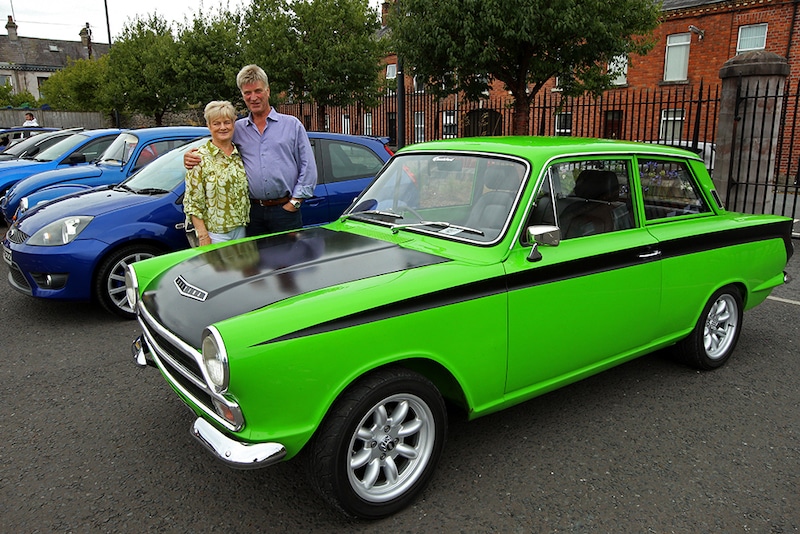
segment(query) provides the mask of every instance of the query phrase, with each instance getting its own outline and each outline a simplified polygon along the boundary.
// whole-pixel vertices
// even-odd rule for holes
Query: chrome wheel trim
[[[154,257],[154,254],[146,252],[134,252],[123,257],[113,265],[105,282],[106,288],[106,293],[112,303],[119,309],[129,313],[135,313],[128,302],[126,293],[125,274],[128,265],[137,261]]]
[[[412,487],[424,472],[432,457],[436,438],[435,418],[427,403],[413,394],[396,394],[382,400],[373,406],[359,422],[350,441],[347,470],[349,483],[357,496],[366,501],[373,503],[386,502],[401,496]]]
[[[703,342],[705,351],[709,359],[716,360],[724,357],[730,349],[735,340],[737,331],[739,327],[739,314],[738,305],[734,297],[729,294],[722,294],[714,303],[709,310],[705,322],[703,334]]]

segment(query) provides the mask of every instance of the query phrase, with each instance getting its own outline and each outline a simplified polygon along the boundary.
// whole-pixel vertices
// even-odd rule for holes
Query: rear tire
[[[98,269],[94,284],[95,294],[103,308],[111,313],[127,319],[132,319],[136,317],[134,310],[129,305],[126,297],[125,284],[125,268],[130,264],[140,260],[150,258],[158,255],[162,252],[156,247],[149,245],[129,245],[113,253],[104,260]]]
[[[435,386],[423,376],[402,367],[391,367],[365,376],[344,392],[332,407],[306,451],[307,468],[313,484],[330,505],[352,517],[375,519],[393,514],[407,506],[421,493],[431,479],[443,449],[447,428],[447,416],[444,401]]]
[[[742,328],[743,310],[742,298],[738,289],[733,286],[727,286],[714,293],[704,308],[698,321],[692,332],[675,346],[675,353],[688,364],[702,370],[712,370],[720,367],[727,362],[735,347]]]

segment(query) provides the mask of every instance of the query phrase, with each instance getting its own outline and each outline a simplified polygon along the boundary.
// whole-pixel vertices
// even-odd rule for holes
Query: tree
[[[38,105],[36,98],[27,90],[16,93],[15,94],[10,83],[3,84],[5,85],[0,85],[0,106],[10,106],[16,108],[20,108],[31,107],[36,108]]]
[[[277,84],[271,87],[271,94],[278,97],[278,91],[284,91],[288,97],[298,101],[313,100],[319,108],[318,117],[325,117],[325,106],[342,106],[361,101],[368,106],[376,103],[380,88],[381,59],[384,52],[382,45],[374,36],[379,26],[376,10],[370,8],[367,0],[314,0],[288,3],[284,0],[270,0],[263,2],[252,2],[246,16],[246,37],[248,58],[262,66]],[[317,130],[324,125],[316,125]]]
[[[390,10],[391,43],[397,54],[414,73],[429,82],[431,91],[442,95],[463,92],[467,98],[476,99],[496,80],[502,82],[514,99],[514,134],[528,134],[530,104],[535,96],[548,80],[557,77],[564,94],[574,96],[588,91],[598,96],[620,72],[619,56],[642,55],[652,48],[651,33],[657,26],[660,14],[660,3],[648,0],[468,0],[399,0]]]
[[[157,125],[161,125],[165,112],[183,109],[186,105],[185,88],[180,84],[176,65],[179,55],[178,45],[167,22],[155,13],[144,18],[138,17],[123,28],[122,35],[109,50],[109,88],[112,92],[115,107],[142,113],[153,117]]]
[[[90,111],[111,110],[107,89],[108,83],[108,56],[104,55],[97,59],[88,59],[70,60],[65,68],[55,73],[44,82],[41,88],[42,97],[51,107],[69,111]]]
[[[241,102],[241,97],[236,85],[235,77],[238,71],[244,64],[242,45],[240,41],[241,15],[237,13],[223,10],[215,14],[195,14],[193,21],[179,31],[178,44],[178,56],[174,66],[185,96],[188,102],[203,105],[213,100],[228,100],[234,102]]]

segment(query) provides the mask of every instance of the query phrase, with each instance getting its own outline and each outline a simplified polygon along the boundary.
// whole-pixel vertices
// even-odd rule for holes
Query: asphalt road
[[[789,267],[796,281],[773,292],[774,298],[747,313],[737,352],[726,367],[703,374],[676,364],[662,354],[653,354],[506,411],[472,422],[453,419],[445,453],[432,484],[414,505],[392,517],[372,523],[347,521],[325,508],[306,484],[300,465],[290,462],[258,471],[234,471],[212,460],[188,434],[192,417],[154,369],[141,370],[131,362],[129,346],[139,331],[138,324],[114,318],[92,305],[38,301],[12,291],[6,282],[6,267],[0,267],[0,532],[105,532],[405,532],[796,532],[800,527],[800,245]]]

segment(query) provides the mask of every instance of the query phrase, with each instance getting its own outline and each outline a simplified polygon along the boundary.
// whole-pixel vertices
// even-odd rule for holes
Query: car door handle
[[[660,256],[662,251],[658,250],[653,250],[655,251],[644,252],[639,254],[637,258],[644,259],[649,259]]]
[[[186,224],[184,223],[177,223],[174,227],[178,230],[183,230],[186,228]]]

